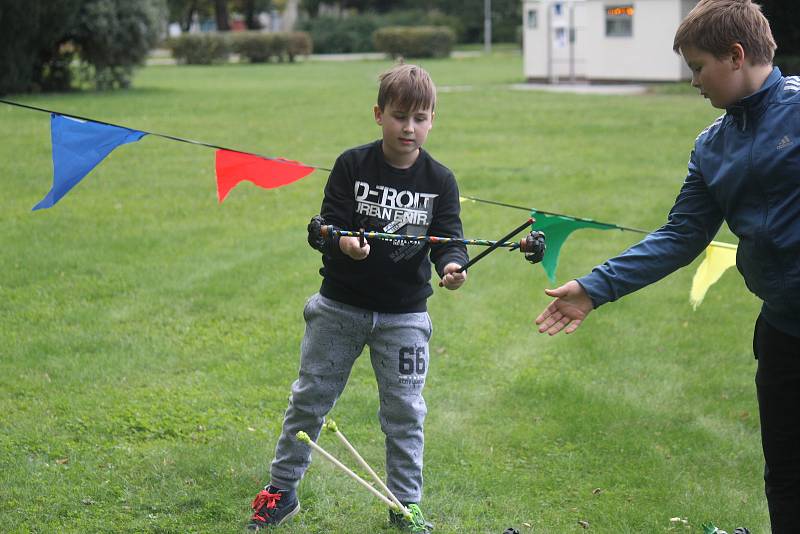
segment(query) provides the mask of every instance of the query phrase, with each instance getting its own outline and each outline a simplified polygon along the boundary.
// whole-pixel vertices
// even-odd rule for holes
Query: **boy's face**
[[[681,48],[681,53],[692,74],[692,86],[698,88],[703,96],[708,99],[714,107],[724,109],[748,95],[742,68],[744,60],[735,48],[727,55],[720,59],[709,52],[690,46]]]
[[[406,110],[395,108],[392,102],[388,102],[382,111],[377,104],[374,109],[375,122],[382,127],[383,152],[388,162],[395,167],[406,168],[413,164],[419,153],[419,148],[423,145],[432,126],[434,113],[430,108],[426,109]]]

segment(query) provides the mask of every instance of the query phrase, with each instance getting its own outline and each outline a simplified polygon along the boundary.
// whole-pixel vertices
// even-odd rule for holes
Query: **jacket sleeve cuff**
[[[594,270],[592,273],[576,279],[575,280],[586,292],[592,302],[595,309],[608,302],[615,300],[609,290],[608,285]]]

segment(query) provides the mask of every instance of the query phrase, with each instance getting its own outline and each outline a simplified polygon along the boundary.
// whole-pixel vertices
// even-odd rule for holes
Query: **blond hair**
[[[377,103],[382,111],[389,102],[397,108],[406,111],[424,109],[434,109],[436,101],[436,88],[428,72],[416,65],[408,64],[399,64],[382,73],[379,77],[380,84]]]
[[[673,50],[680,54],[683,47],[694,47],[712,54],[719,59],[727,55],[734,44],[740,43],[753,65],[762,65],[772,63],[776,46],[769,23],[761,11],[761,7],[750,0],[702,0],[688,13],[679,26],[674,37]]]

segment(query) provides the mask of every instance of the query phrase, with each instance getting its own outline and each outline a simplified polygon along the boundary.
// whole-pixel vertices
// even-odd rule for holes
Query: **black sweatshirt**
[[[463,237],[458,187],[451,171],[436,161],[422,148],[415,163],[407,169],[395,169],[385,161],[380,140],[351,149],[339,156],[326,184],[321,210],[325,223],[347,230],[360,230],[415,235],[430,235],[442,237]],[[452,262],[463,266],[468,260],[466,248],[462,243],[436,244],[432,246],[425,242],[370,239],[370,254],[362,261],[353,260],[342,252],[337,238],[329,242],[323,255],[324,266],[320,271],[324,278],[320,291],[323,296],[351,305],[374,311],[390,313],[405,313],[426,311],[426,299],[433,293],[430,283],[431,271],[428,253],[440,276],[445,266]]]

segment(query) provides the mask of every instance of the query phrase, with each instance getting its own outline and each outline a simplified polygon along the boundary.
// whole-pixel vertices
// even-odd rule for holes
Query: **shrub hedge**
[[[171,51],[173,57],[180,63],[196,65],[206,65],[219,62],[227,61],[230,51],[229,41],[224,34],[214,33],[204,33],[200,34],[183,34],[177,37],[169,39],[166,44]]]
[[[167,46],[171,49],[173,57],[181,63],[192,64],[209,64],[227,61],[231,52],[236,53],[251,63],[263,63],[272,60],[293,62],[297,56],[309,55],[313,49],[310,35],[305,32],[269,32],[247,31],[246,32],[220,33],[184,34],[167,42]]]
[[[426,11],[417,9],[410,10],[397,10],[382,14],[369,13],[355,14],[347,14],[341,17],[326,15],[300,21],[297,28],[310,32],[316,53],[337,53],[372,52],[376,50],[371,35],[380,28],[396,26],[447,26],[454,30],[457,40],[464,30],[463,26],[458,18],[444,14],[437,10]]]
[[[396,26],[378,29],[373,34],[373,39],[376,50],[386,53],[394,57],[445,57],[449,56],[455,42],[455,33],[448,27],[437,26],[417,27]]]
[[[783,75],[786,76],[790,76],[800,75],[800,55],[779,55],[774,58],[774,64],[780,68]]]
[[[237,53],[243,58],[252,63],[260,63],[267,62],[274,58],[277,62],[287,60],[293,62],[296,56],[308,56],[312,50],[312,42],[309,34],[305,32],[277,32],[267,33],[254,31],[238,32],[231,35],[231,43],[233,52]]]
[[[372,44],[371,35],[379,26],[379,20],[377,16],[369,14],[355,15],[342,18],[326,15],[303,21],[299,24],[300,28],[309,32],[313,40],[315,50],[319,53],[346,53],[369,52],[374,50]]]

